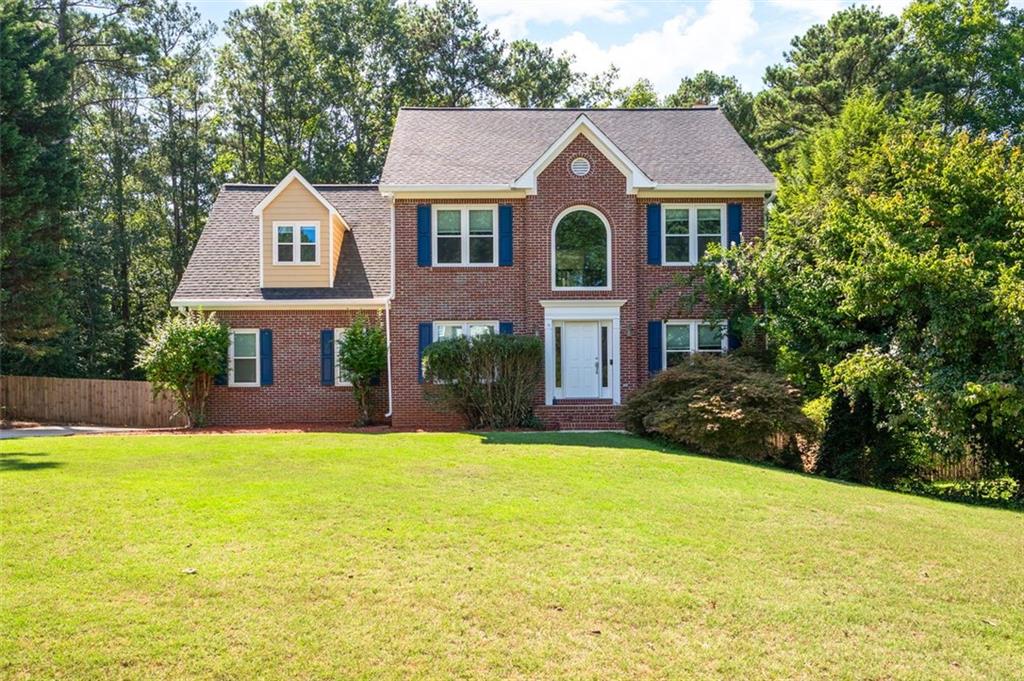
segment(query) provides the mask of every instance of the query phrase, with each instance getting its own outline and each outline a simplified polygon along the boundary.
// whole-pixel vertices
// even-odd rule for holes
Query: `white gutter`
[[[393,411],[393,403],[391,371],[391,344],[390,321],[390,301],[385,306],[385,321],[386,343],[387,352],[386,353],[388,378],[387,389],[387,396],[388,406],[387,411],[384,416],[386,418],[391,418]]]
[[[387,390],[388,398],[388,407],[384,417],[391,418],[393,410],[392,375],[391,352],[390,305],[395,296],[396,284],[395,241],[395,210],[393,196],[390,201],[390,292],[385,307],[386,354],[388,378]]]
[[[388,304],[389,298],[331,299],[286,299],[278,300],[256,299],[192,299],[176,298],[171,301],[172,307],[185,308],[198,308],[212,310],[310,310],[337,309],[382,309]]]

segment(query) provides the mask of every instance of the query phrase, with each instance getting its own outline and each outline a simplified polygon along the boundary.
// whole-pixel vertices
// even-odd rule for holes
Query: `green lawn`
[[[636,438],[614,434],[285,434],[253,435],[81,437],[0,442],[0,678],[409,678],[623,678],[1024,678],[1024,513],[971,507],[821,480],[788,472],[667,452]]]

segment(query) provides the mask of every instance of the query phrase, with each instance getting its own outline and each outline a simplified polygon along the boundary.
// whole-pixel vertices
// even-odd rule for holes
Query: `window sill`
[[[496,268],[500,266],[496,263],[472,263],[468,264],[456,263],[449,264],[443,263],[435,263],[431,265],[432,268],[447,269],[469,269],[492,268]]]

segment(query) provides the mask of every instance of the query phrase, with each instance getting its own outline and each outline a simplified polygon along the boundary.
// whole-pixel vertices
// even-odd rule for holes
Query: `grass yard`
[[[7,678],[624,678],[1024,679],[1024,514],[901,495],[771,469],[668,452],[636,438],[615,434],[414,434],[410,433],[83,437],[0,442],[0,676]]]

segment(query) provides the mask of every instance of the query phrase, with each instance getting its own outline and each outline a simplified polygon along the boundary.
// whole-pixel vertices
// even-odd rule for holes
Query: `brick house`
[[[210,396],[210,418],[213,423],[348,422],[355,418],[355,403],[335,367],[334,340],[357,313],[379,316],[388,334],[388,370],[379,387],[383,412],[395,427],[458,428],[456,416],[440,413],[424,399],[420,358],[424,347],[438,338],[492,332],[536,335],[545,343],[545,382],[534,412],[550,427],[614,427],[616,407],[649,376],[691,352],[725,352],[730,342],[727,328],[701,319],[675,319],[673,295],[653,300],[653,292],[692,265],[710,243],[728,244],[763,236],[765,198],[775,189],[772,175],[715,107],[647,110],[401,109],[379,185],[311,185],[294,170],[277,185],[224,185],[171,304],[214,311],[233,329],[228,377]]]

